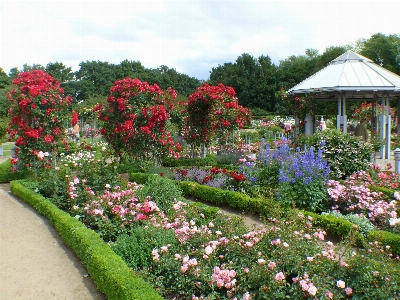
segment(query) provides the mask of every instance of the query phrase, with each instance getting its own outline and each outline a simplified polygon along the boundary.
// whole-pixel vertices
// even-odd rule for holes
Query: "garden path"
[[[0,184],[0,298],[5,300],[12,299],[72,299],[88,299],[102,300],[107,298],[97,290],[87,271],[73,251],[66,245],[48,220],[39,214],[27,204],[14,197],[9,190],[9,184]]]

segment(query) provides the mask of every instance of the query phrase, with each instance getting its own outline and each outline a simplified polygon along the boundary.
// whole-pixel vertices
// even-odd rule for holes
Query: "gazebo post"
[[[386,126],[386,153],[385,157],[386,159],[390,159],[390,150],[391,132],[391,117],[389,107],[389,98],[387,94],[385,94],[385,102],[386,116],[385,118],[387,119]]]
[[[343,133],[347,133],[347,122],[346,105],[346,98],[344,94],[342,100],[343,102],[343,106],[342,104],[343,112],[342,122],[343,126]]]
[[[373,134],[375,130],[375,103],[373,100],[371,103],[371,111],[372,109],[371,114],[371,139],[372,141]]]
[[[381,105],[380,124],[380,138],[385,141],[386,135],[385,108],[385,98],[384,96],[381,100]],[[385,159],[386,147],[386,142],[381,149],[380,153],[381,157],[381,159]]]
[[[399,137],[400,133],[400,98],[398,98],[397,101],[397,121],[396,132]]]
[[[338,108],[337,123],[337,129],[340,130],[341,114],[342,111],[341,106],[341,94],[339,94],[338,101]]]
[[[316,109],[315,98],[313,98],[312,108],[313,110],[313,130],[312,128],[313,132],[312,131],[313,135],[316,131]]]

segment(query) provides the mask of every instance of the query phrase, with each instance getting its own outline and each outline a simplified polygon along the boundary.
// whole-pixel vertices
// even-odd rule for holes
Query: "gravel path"
[[[9,189],[9,184],[0,184],[0,299],[4,300],[29,299],[61,299],[82,300],[91,299],[102,300],[107,298],[97,290],[86,270],[72,250],[67,247],[57,232],[45,217],[40,215],[31,207],[12,195]]]

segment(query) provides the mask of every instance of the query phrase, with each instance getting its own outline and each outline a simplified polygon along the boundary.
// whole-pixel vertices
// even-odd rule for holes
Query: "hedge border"
[[[23,186],[22,181],[10,181],[10,188],[12,193],[30,205],[42,215],[46,217],[53,225],[59,233],[64,242],[72,249],[81,260],[83,264],[87,269],[97,288],[111,300],[125,300],[137,299],[144,300],[163,299],[154,289],[151,285],[135,274],[129,269],[120,256],[116,255],[111,249],[99,236],[96,232],[88,228],[81,222],[67,213],[61,210],[49,200],[29,189]]]

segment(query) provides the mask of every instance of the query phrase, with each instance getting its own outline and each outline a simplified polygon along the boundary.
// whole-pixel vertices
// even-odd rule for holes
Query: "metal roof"
[[[323,69],[303,81],[289,90],[288,94],[315,93],[327,92],[329,93],[374,94],[380,95],[385,94],[389,96],[400,96],[400,76],[376,64],[371,60],[352,51],[348,51],[343,54],[332,61]]]

